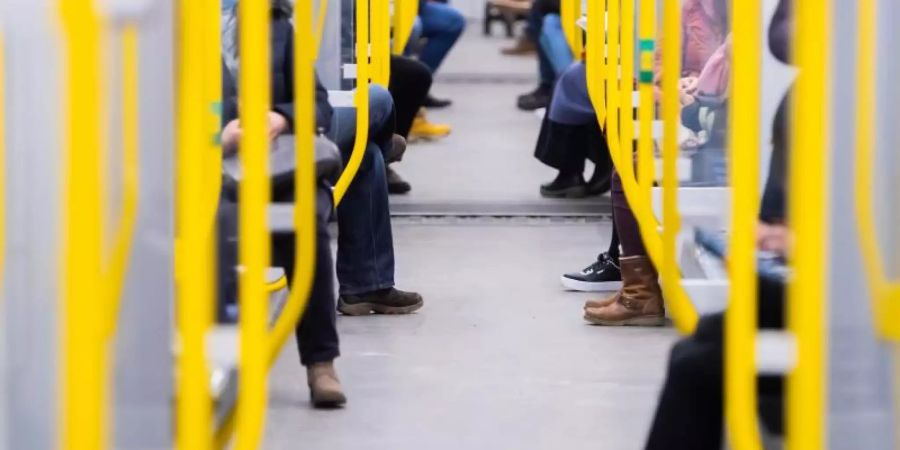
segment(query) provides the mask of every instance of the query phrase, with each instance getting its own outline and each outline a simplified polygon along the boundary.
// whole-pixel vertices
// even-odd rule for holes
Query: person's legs
[[[640,232],[639,225],[628,203],[624,190],[621,179],[617,171],[614,171],[612,181],[611,194],[614,213],[614,218],[621,243],[623,256],[645,256],[646,252]]]
[[[428,1],[423,3],[418,13],[422,23],[422,35],[428,40],[419,56],[420,61],[429,67],[432,73],[436,72],[462,33],[465,27],[465,19],[459,11],[452,7],[445,4]]]
[[[410,129],[419,110],[423,105],[433,80],[431,73],[427,66],[418,61],[409,58],[393,56],[391,60],[391,78],[389,88],[395,106],[396,116],[396,133],[408,139]]]
[[[560,17],[558,14],[548,14],[544,16],[539,41],[544,54],[549,62],[553,70],[556,77],[560,76],[574,61],[572,53],[562,28]]]

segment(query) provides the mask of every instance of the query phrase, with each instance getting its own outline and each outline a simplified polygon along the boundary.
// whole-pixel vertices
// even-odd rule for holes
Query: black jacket
[[[285,117],[293,130],[294,124],[294,92],[293,29],[287,17],[277,12],[273,14],[271,26],[271,109]],[[238,118],[238,97],[236,81],[223,62],[222,66],[223,74],[223,88],[222,97],[223,101],[222,122],[222,127],[232,120]],[[326,132],[329,131],[333,110],[328,101],[328,94],[316,75],[316,127]]]

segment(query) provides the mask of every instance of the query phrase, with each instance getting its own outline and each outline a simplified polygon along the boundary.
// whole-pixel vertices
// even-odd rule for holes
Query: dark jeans
[[[337,210],[339,234],[336,269],[342,295],[354,295],[394,287],[394,258],[392,232],[383,152],[389,150],[390,140],[394,130],[393,102],[389,92],[379,86],[371,86],[370,91],[369,141],[360,168]],[[335,108],[329,137],[339,147],[345,161],[349,160],[353,148],[356,131],[356,108]]]
[[[431,69],[432,74],[436,72],[462,33],[465,27],[465,19],[459,11],[447,4],[429,1],[420,3],[419,15],[422,25],[422,35],[427,41],[419,56],[419,60]]]
[[[533,3],[528,15],[526,25],[526,34],[537,47],[538,64],[540,80],[541,85],[548,88],[552,88],[556,75],[549,57],[543,48],[539,45],[542,32],[544,17],[548,14],[555,13],[559,14],[559,6],[553,2],[542,1],[538,1]]]
[[[702,317],[694,334],[679,341],[672,349],[666,379],[645,448],[649,450],[718,450],[722,448],[723,414],[723,359],[724,315],[720,313]],[[783,378],[775,376],[759,376],[757,383],[760,418],[769,432],[776,434],[783,433]],[[760,303],[758,324],[760,328],[782,328],[784,324],[784,297],[782,284],[759,277],[759,295]]]
[[[316,262],[314,279],[307,307],[299,322],[295,332],[301,363],[305,366],[321,362],[332,361],[340,355],[338,333],[336,327],[336,311],[335,292],[333,284],[334,276],[334,265],[331,254],[330,239],[327,227],[328,215],[320,210],[325,209],[331,210],[331,190],[320,188],[317,197],[320,212],[317,216],[316,251]],[[280,233],[272,235],[272,253],[273,265],[284,268],[289,280],[292,280],[294,269],[295,233]],[[275,199],[281,201],[294,201],[291,195],[283,199]]]
[[[611,198],[613,211],[614,229],[621,243],[622,251],[623,256],[643,256],[647,254],[641,237],[639,225],[628,203],[622,183],[621,178],[615,169],[612,174],[611,191]]]
[[[405,57],[391,56],[391,74],[389,90],[394,102],[396,118],[396,128],[395,133],[404,137],[408,137],[413,121],[426,98],[433,80],[430,69],[421,62]]]

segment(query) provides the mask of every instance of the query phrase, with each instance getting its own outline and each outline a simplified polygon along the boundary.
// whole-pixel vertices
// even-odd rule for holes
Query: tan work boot
[[[585,310],[593,308],[600,308],[611,305],[616,302],[619,296],[620,291],[615,294],[607,298],[600,300],[589,300],[585,302],[584,308]]]
[[[660,287],[657,278],[657,273],[649,259],[645,256],[634,256],[620,258],[623,283],[623,287],[611,298],[604,301],[610,303],[603,305],[599,301],[596,308],[586,305],[584,319],[595,325],[620,326],[628,325],[635,326],[660,326],[665,323],[664,306]]]
[[[312,364],[307,369],[307,375],[312,405],[316,408],[335,408],[343,405],[347,402],[332,361]]]

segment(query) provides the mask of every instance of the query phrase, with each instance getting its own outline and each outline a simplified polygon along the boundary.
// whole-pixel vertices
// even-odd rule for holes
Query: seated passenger
[[[420,61],[430,68],[432,74],[436,73],[442,63],[465,29],[465,19],[458,10],[448,5],[446,1],[441,2],[432,0],[419,0],[419,18],[422,28],[421,36],[426,41],[418,56]],[[452,102],[446,99],[438,99],[428,94],[424,106],[430,108],[441,108],[449,106]]]
[[[342,405],[347,401],[332,362],[340,355],[335,313],[335,293],[333,285],[334,272],[327,223],[333,209],[330,188],[320,179],[317,197],[316,266],[314,279],[307,307],[296,328],[296,336],[301,362],[307,369],[307,378],[312,406],[329,408]],[[294,132],[293,66],[292,61],[293,32],[290,22],[290,6],[287,2],[272,1],[272,110],[269,114],[269,135],[273,140],[277,135]],[[236,77],[238,72],[237,43],[237,19],[234,2],[225,1],[223,5],[223,128],[221,137],[224,151],[233,153],[237,148],[241,134],[238,110]],[[272,265],[284,268],[290,284],[294,273],[295,233],[272,233]],[[316,127],[325,131],[331,126],[332,110],[327,101],[327,93],[316,80]],[[224,199],[220,210],[231,218],[220,216],[221,223],[232,224],[231,229],[219,234],[237,236],[237,210]],[[223,245],[220,239],[220,249],[231,250],[219,256],[236,264],[236,245]],[[275,194],[273,201],[293,201],[293,189],[286,189]],[[220,270],[220,278],[224,275],[235,272],[226,266],[226,271]]]
[[[517,100],[517,107],[522,110],[530,111],[545,108],[549,105],[550,99],[555,81],[561,73],[572,61],[572,55],[564,36],[559,22],[560,0],[536,0],[532,5],[528,18],[526,32],[529,37],[537,46],[537,56],[539,80],[539,86],[531,92],[519,96]],[[544,31],[545,23],[549,26],[546,35]],[[560,26],[556,30],[556,25]]]

